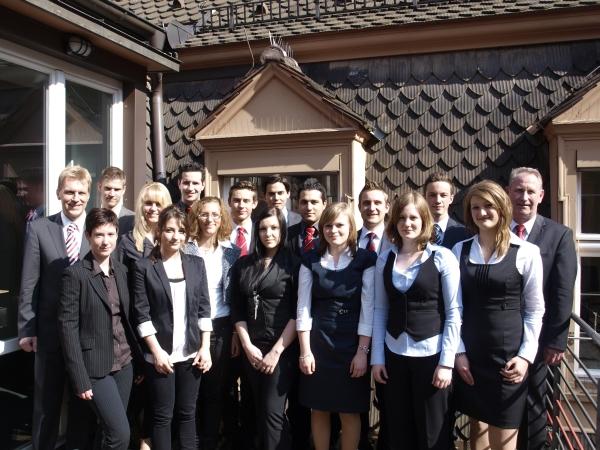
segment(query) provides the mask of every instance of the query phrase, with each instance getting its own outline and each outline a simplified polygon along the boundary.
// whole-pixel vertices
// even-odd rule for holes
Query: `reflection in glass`
[[[600,331],[600,258],[586,257],[581,257],[581,307],[580,314],[583,320],[589,324],[598,332]],[[581,347],[580,356],[586,365],[590,368],[600,369],[600,350],[591,341],[583,339],[581,343]]]
[[[597,220],[597,212],[600,208],[600,171],[596,170],[591,171],[585,171],[580,173],[581,179],[581,233],[591,233],[600,234],[600,221]]]

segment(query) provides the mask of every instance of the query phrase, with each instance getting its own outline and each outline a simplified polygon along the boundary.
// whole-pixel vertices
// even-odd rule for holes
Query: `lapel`
[[[532,228],[531,233],[527,236],[527,241],[532,243],[538,245],[541,240],[543,232],[544,219],[541,215],[537,215]]]
[[[159,258],[154,262],[153,267],[157,274],[163,288],[171,304],[173,303],[173,298],[172,300],[170,285],[163,263],[162,259]],[[185,265],[184,267],[184,276],[185,274]],[[182,259],[183,261],[183,254]]]
[[[80,250],[79,254],[81,259],[81,255],[86,255],[90,250],[89,243],[86,237],[85,232],[85,228],[82,233],[81,245],[80,246]]]
[[[93,256],[91,252],[88,252],[82,261],[84,268],[90,272],[89,277],[91,286],[100,299],[108,309],[110,312],[110,305],[108,299],[108,292],[104,283],[102,279],[102,276],[94,274],[93,269]]]
[[[111,262],[116,281],[117,289],[122,310],[126,317],[130,316],[129,315],[129,294],[127,278],[125,272],[116,265],[120,264],[117,260],[117,258],[111,255]]]
[[[47,217],[50,222],[48,225],[48,231],[50,236],[55,245],[56,251],[60,257],[65,258],[67,257],[66,248],[62,227],[63,226],[61,217],[60,213]]]
[[[192,300],[194,297],[194,287],[192,284],[192,280],[198,280],[200,274],[198,273],[196,274],[192,273],[193,269],[192,264],[192,258],[200,258],[193,256],[181,253],[182,268],[186,282],[186,304],[187,310],[186,315],[191,313],[192,309]]]

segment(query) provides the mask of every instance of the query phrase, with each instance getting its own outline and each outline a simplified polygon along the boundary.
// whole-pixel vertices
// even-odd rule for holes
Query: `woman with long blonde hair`
[[[457,408],[470,417],[471,448],[475,450],[489,449],[510,450],[516,448],[518,430],[525,410],[527,391],[527,372],[536,355],[544,310],[542,261],[538,247],[520,239],[509,231],[512,215],[511,202],[504,189],[493,181],[486,180],[471,186],[464,199],[465,224],[475,233],[475,237],[456,244],[453,251],[460,263],[463,306],[462,342],[455,360],[456,379],[455,392]]]

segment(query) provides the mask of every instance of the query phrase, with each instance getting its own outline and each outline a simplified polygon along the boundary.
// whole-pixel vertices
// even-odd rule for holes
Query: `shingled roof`
[[[170,0],[110,0],[115,3],[154,23],[167,24],[173,20],[196,27],[196,34],[181,46],[188,47],[207,46],[251,40],[267,39],[270,32],[284,38],[294,36],[337,31],[383,27],[422,23],[507,15],[600,5],[600,0],[419,0],[414,7],[413,1],[401,0],[364,0],[347,2],[340,0],[322,0],[318,2],[305,0],[263,1],[268,12],[257,18],[252,12],[256,2],[232,1],[235,26],[230,27],[226,10],[227,0],[188,0],[177,2]],[[210,28],[201,28],[204,10],[206,23],[208,13],[214,22]],[[220,16],[221,26],[215,23]]]
[[[420,187],[431,172],[441,170],[447,171],[462,188],[483,177],[504,181],[512,167],[523,165],[547,168],[547,143],[541,132],[531,136],[526,129],[564,99],[585,80],[586,75],[600,64],[600,41],[584,42],[396,57],[310,64],[302,65],[303,72],[369,123],[377,133],[385,137],[368,153],[366,172],[367,179],[380,182],[391,192]],[[177,81],[178,74],[167,78],[165,89],[165,126],[167,146],[167,171],[172,174],[185,159],[201,155],[201,147],[186,135],[209,115],[243,77],[248,68],[240,67],[221,72],[194,72],[195,81]]]

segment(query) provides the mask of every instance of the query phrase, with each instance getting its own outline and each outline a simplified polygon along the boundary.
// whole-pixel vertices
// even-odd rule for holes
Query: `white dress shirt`
[[[516,268],[523,278],[522,301],[522,311],[524,331],[522,342],[517,355],[533,364],[538,348],[538,341],[542,325],[542,321],[545,309],[543,293],[543,267],[540,252],[538,247],[519,238],[511,233],[509,243],[519,245],[516,257]],[[472,264],[496,264],[502,261],[506,255],[499,257],[495,250],[487,263],[485,262],[477,234],[472,238],[473,242],[469,254],[469,260]],[[456,244],[452,250],[459,261],[463,244],[469,240],[465,240]],[[465,351],[463,342],[461,341],[459,352]]]
[[[523,224],[525,228],[524,238],[522,239],[527,240],[530,234],[535,223],[536,217],[535,215],[533,218],[524,223]],[[511,222],[510,228],[511,232],[513,232],[516,236],[516,232],[515,228],[518,224],[513,220]]]
[[[313,282],[312,270],[301,264],[299,275],[298,297],[296,327],[297,331],[308,331],[312,329],[311,303],[312,284]],[[373,286],[374,266],[363,271],[362,279],[361,302],[361,306],[358,327],[358,335],[366,336],[370,337],[372,333],[374,304],[373,297]],[[352,261],[353,257],[349,248],[340,255],[336,266],[333,256],[327,250],[320,260],[321,266],[328,270],[337,271],[345,269]]]
[[[75,221],[70,220],[64,213],[65,212],[61,211],[61,217],[63,228],[62,227],[64,241],[66,242],[67,236],[68,234],[67,229],[70,224],[73,223],[77,226],[77,230],[75,233],[76,244],[77,244],[76,248],[80,250],[83,237],[85,225],[86,213],[82,213]],[[80,259],[86,256],[80,254],[79,257]]]
[[[428,243],[420,258],[415,261],[407,268],[401,271],[397,270],[395,264],[392,273],[392,282],[397,289],[404,293],[411,287],[417,276],[423,263],[427,261],[435,250],[434,263],[441,276],[441,284],[445,313],[445,320],[442,334],[437,335],[417,342],[406,332],[401,333],[396,340],[386,331],[389,308],[389,301],[384,282],[384,269],[390,252],[397,256],[398,250],[396,246],[387,250],[380,255],[377,262],[375,276],[375,302],[374,323],[371,364],[385,364],[384,342],[393,353],[405,356],[418,357],[431,356],[441,352],[439,364],[450,368],[454,367],[454,358],[460,343],[460,335],[462,308],[462,298],[460,280],[460,268],[457,260],[450,250],[443,247]]]
[[[373,230],[369,230],[364,227],[361,229],[360,238],[358,242],[359,248],[366,249],[369,242],[368,233],[374,233],[373,241],[378,253],[381,251],[381,242],[384,236],[385,228],[385,224],[381,223]]]

